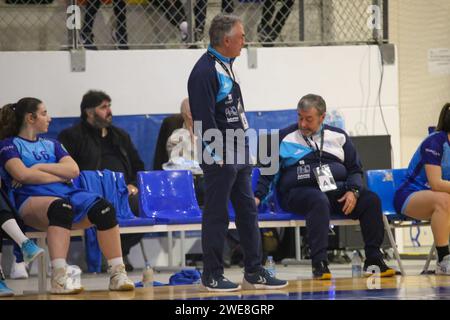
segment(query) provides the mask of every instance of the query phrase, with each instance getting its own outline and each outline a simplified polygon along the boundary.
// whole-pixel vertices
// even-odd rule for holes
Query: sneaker
[[[435,275],[450,275],[450,255],[446,255],[441,262],[437,262]]]
[[[180,34],[181,42],[187,42],[188,38],[188,25],[187,21],[184,21],[179,24]]]
[[[218,275],[220,276],[214,276],[216,277],[211,276],[204,278],[202,276],[201,286],[201,290],[203,291],[216,292],[226,292],[237,291],[241,289],[241,286],[237,284],[232,282],[226,278],[222,275]]]
[[[70,277],[72,280],[74,287],[78,287],[81,288],[81,276],[82,272],[80,268],[76,265],[67,265],[67,269],[66,270],[68,277]]]
[[[114,291],[131,291],[135,289],[134,282],[129,279],[127,275],[127,273],[125,269],[125,265],[121,264],[123,265],[116,266],[113,272],[110,268],[109,273],[111,274],[110,279],[109,290]]]
[[[382,258],[377,258],[379,259],[367,259],[364,263],[363,272],[364,270],[364,276],[368,277],[374,274],[378,275],[378,272],[372,272],[378,270],[380,271],[379,276],[382,277],[391,277],[395,275],[396,274],[396,270],[387,266]],[[369,268],[377,268],[374,270],[369,270]]]
[[[27,271],[25,262],[19,262],[21,263],[14,262],[12,265],[10,275],[10,279],[27,279],[29,276]]]
[[[35,242],[30,239],[28,239],[22,243],[21,248],[22,253],[24,261],[27,264],[31,263],[33,260],[44,253],[44,249],[41,248],[36,245]]]
[[[329,280],[333,277],[328,267],[328,262],[326,261],[321,261],[317,263],[313,263],[312,266],[313,278],[317,280]]]
[[[94,44],[94,37],[92,33],[88,34],[81,32],[80,33],[80,39],[83,46],[86,50],[98,50],[98,49]]]
[[[53,269],[52,273],[51,284],[51,294],[77,294],[83,291],[83,287],[78,282],[77,284],[68,272],[68,267]]]
[[[265,268],[261,268],[258,272],[252,273],[244,273],[243,283],[242,287],[246,290],[271,289],[279,289],[287,286],[288,282],[284,280],[277,279],[267,270]]]
[[[4,280],[0,280],[0,297],[9,297],[14,296],[14,292],[7,286]]]
[[[128,38],[127,33],[123,30],[116,29],[114,28],[112,32],[112,38],[115,44],[116,44],[116,48],[120,50],[129,50],[128,42]]]
[[[264,45],[262,46],[273,46],[273,44],[270,44],[273,42],[272,35],[273,31],[271,27],[272,26],[259,24],[257,28],[258,37],[258,41]]]

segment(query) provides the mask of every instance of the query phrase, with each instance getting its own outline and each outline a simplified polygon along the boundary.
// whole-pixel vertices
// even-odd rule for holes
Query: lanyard
[[[233,70],[232,72],[231,63],[230,66],[230,71],[227,67],[218,57],[211,53],[212,52],[207,51],[207,54],[211,57],[217,62],[221,65],[221,66],[226,72],[231,79],[235,82],[235,78]],[[230,72],[231,69],[231,74]]]
[[[324,137],[324,130],[322,127],[321,132],[320,150],[318,147],[316,142],[311,138],[313,141],[316,147],[316,152],[318,149],[319,153],[319,165],[321,168],[321,160],[323,151]],[[311,149],[313,149],[312,145],[307,136],[302,135],[303,138]]]

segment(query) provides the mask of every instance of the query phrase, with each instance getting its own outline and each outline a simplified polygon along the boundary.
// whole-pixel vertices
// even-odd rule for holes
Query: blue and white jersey
[[[279,141],[280,155],[279,153],[280,167],[278,174],[277,186],[281,193],[286,193],[292,188],[304,186],[309,186],[318,187],[314,173],[314,169],[319,166],[319,151],[321,143],[321,133],[319,132],[310,137],[303,137],[298,128],[298,124],[296,123],[288,127],[280,130]],[[339,189],[350,189],[354,188],[358,189],[362,189],[362,168],[359,157],[348,135],[341,129],[324,124],[322,128],[324,133],[324,140],[321,160],[321,164],[328,164]],[[266,196],[270,185],[275,176],[261,176],[255,195],[261,199]],[[309,139],[309,144],[305,139]]]
[[[211,154],[210,145],[215,140],[207,135],[205,137],[205,132],[210,129],[218,129],[222,134],[224,153],[231,152],[230,148],[225,149],[225,145],[232,147],[236,146],[240,143],[233,140],[225,141],[227,130],[248,129],[248,124],[245,115],[244,103],[239,83],[232,68],[234,59],[225,57],[218,52],[214,48],[209,47],[206,53],[202,55],[195,65],[188,79],[188,89],[190,106],[192,115],[194,122],[201,123],[201,132],[194,133],[202,137],[203,148],[206,148]],[[244,147],[248,145],[247,139],[245,139]],[[219,159],[215,157],[216,161]]]
[[[12,188],[11,187],[12,178],[4,168],[5,164],[11,159],[16,158],[21,159],[25,166],[29,168],[36,164],[43,163],[56,163],[64,157],[69,155],[65,149],[58,141],[44,138],[39,138],[35,141],[31,141],[20,137],[13,137],[0,141],[0,166],[1,164],[0,174],[8,189]],[[27,184],[12,190],[17,199],[18,195],[26,196],[41,195],[56,196],[63,195],[72,190],[67,184],[61,183],[52,183],[48,184],[38,184],[40,185]]]
[[[442,179],[446,180],[450,180],[450,145],[447,133],[442,131],[441,131],[430,134],[420,145],[413,156],[409,164],[406,176],[401,188],[418,191],[423,190],[429,190],[430,186],[426,175],[425,168],[425,164],[440,166],[442,169]]]
[[[232,65],[235,59],[233,58],[227,58],[223,56],[210,46],[207,50],[210,52],[220,60],[225,65],[228,70],[228,72],[224,69],[222,65],[217,61],[215,61],[215,68],[218,84],[218,91],[216,95],[216,103],[220,102],[226,98],[229,99],[233,89],[234,82],[239,83],[239,80],[236,78],[231,78],[229,73],[234,72],[232,73],[235,77],[236,75],[235,71],[232,71]]]

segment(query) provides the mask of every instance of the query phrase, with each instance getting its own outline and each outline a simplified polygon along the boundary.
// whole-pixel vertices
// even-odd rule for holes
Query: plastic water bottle
[[[267,258],[266,265],[265,267],[268,272],[273,276],[277,275],[276,274],[275,263],[272,256],[268,256]]]
[[[362,275],[362,268],[361,264],[362,264],[361,258],[358,252],[356,250],[354,251],[353,252],[351,261],[352,269],[352,277],[354,278],[361,277]]]
[[[144,270],[143,272],[142,281],[143,287],[152,287],[153,285],[154,274],[153,270],[150,265],[146,265]]]

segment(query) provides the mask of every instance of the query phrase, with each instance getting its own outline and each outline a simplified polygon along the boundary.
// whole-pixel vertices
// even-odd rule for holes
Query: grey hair
[[[297,110],[308,110],[313,107],[316,108],[320,115],[324,114],[326,111],[326,104],[324,100],[321,96],[313,94],[309,94],[304,96],[303,96],[298,103],[297,108]]]
[[[242,20],[238,16],[231,14],[217,14],[213,19],[211,23],[209,31],[210,43],[211,47],[216,47],[221,45],[225,36],[228,36],[235,25],[238,22],[242,23]]]

